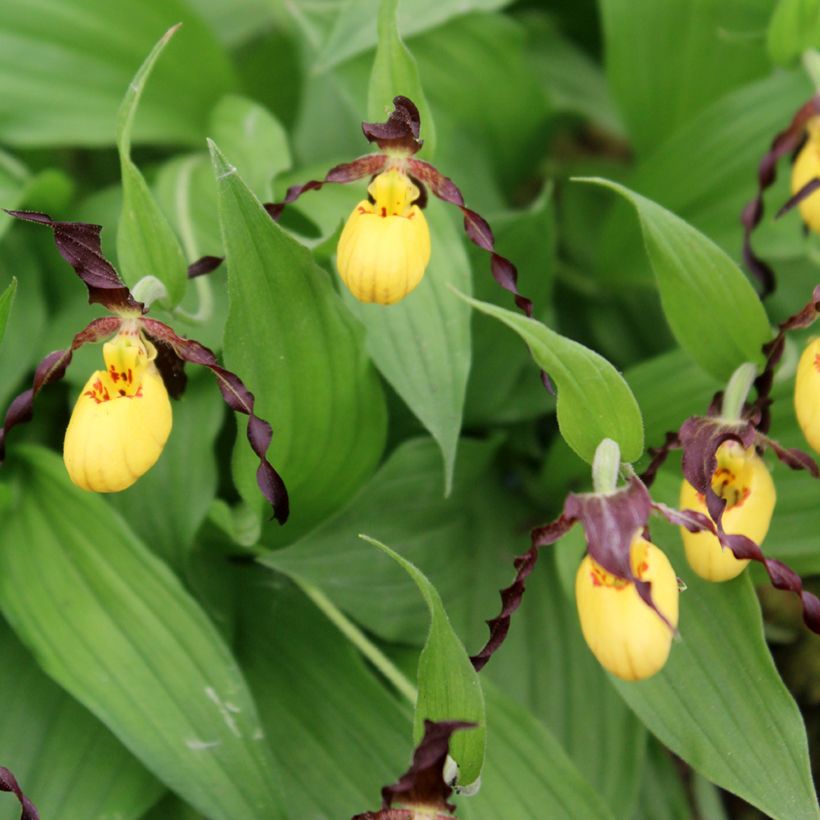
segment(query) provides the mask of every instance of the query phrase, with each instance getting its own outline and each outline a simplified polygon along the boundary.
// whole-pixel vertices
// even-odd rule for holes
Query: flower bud
[[[807,127],[808,136],[805,143],[793,163],[791,179],[791,191],[793,195],[814,179],[820,176],[820,118],[815,117],[808,122]],[[814,233],[820,233],[820,192],[815,191],[799,203],[799,208],[802,219]]]
[[[776,490],[768,469],[753,448],[745,449],[736,442],[727,440],[717,450],[717,466],[712,479],[712,490],[727,502],[722,517],[723,530],[729,534],[741,534],[760,544],[767,534],[776,501]],[[716,535],[709,532],[692,533],[681,527],[687,560],[693,570],[704,579],[717,582],[732,579],[741,573],[750,561],[737,559],[729,549],[722,546]],[[685,479],[681,487],[680,508],[694,510],[709,516],[705,500]]]
[[[103,347],[106,370],[93,372],[77,400],[64,438],[64,461],[71,480],[82,489],[98,492],[117,492],[127,488],[152,467],[161,454],[172,427],[172,411],[164,383],[153,361],[156,356],[156,348],[135,331],[123,331]]]
[[[363,200],[354,209],[349,217],[340,237],[337,250],[337,265],[341,278],[354,296],[361,301],[386,305],[399,301],[411,292],[421,281],[430,257],[430,239],[428,226],[422,210],[414,203],[420,196],[419,188],[400,170],[392,168],[376,176],[367,190],[374,201]]]
[[[798,365],[795,384],[794,400],[796,416],[807,442],[816,452],[820,453],[820,338],[812,340],[804,351]]]
[[[588,555],[581,562],[576,578],[576,600],[582,632],[589,647],[602,666],[617,677],[630,681],[648,678],[660,670],[668,658],[674,631],[642,600],[633,582],[611,575]],[[677,627],[679,590],[675,573],[665,553],[638,535],[632,542],[630,558],[633,572],[638,579],[651,583],[651,595],[656,606],[673,627]]]

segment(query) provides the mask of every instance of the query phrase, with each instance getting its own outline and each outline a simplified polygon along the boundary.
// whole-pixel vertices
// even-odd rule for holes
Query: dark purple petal
[[[784,321],[780,326],[781,331],[786,331],[807,328],[815,321],[820,313],[820,284],[815,286],[810,301],[798,312]]]
[[[803,186],[802,188],[786,201],[776,213],[775,218],[779,218],[791,210],[816,191],[820,186],[820,178],[815,177]]]
[[[63,259],[71,265],[87,287],[89,296],[89,303],[98,303],[110,310],[131,310],[144,312],[144,305],[133,298],[130,291],[111,264],[102,255],[100,239],[101,226],[92,224],[54,221],[47,214],[27,211],[6,211],[9,215],[22,220],[43,224],[52,229],[57,248]]]
[[[808,472],[815,478],[820,478],[820,471],[816,462],[812,456],[797,448],[785,448],[776,441],[766,436],[760,435],[759,440],[774,451],[780,461],[785,464],[793,470],[804,470]]]
[[[745,206],[741,215],[741,221],[744,229],[743,258],[751,273],[759,279],[763,297],[775,290],[775,278],[772,269],[754,253],[751,243],[751,233],[760,222],[764,213],[763,193],[775,182],[777,161],[782,157],[796,150],[804,137],[806,124],[810,118],[820,113],[820,95],[815,95],[798,110],[789,126],[775,137],[768,151],[761,160],[758,170],[758,189],[754,199]]]
[[[381,150],[399,150],[413,155],[421,149],[423,141],[418,139],[420,131],[420,117],[418,109],[414,103],[405,96],[397,96],[393,98],[394,109],[384,123],[362,123],[362,130],[368,142],[375,142]]]
[[[0,791],[14,793],[18,800],[22,809],[20,820],[39,820],[39,815],[37,809],[29,799],[23,793],[15,777],[10,770],[0,765]]]
[[[576,522],[562,514],[559,518],[549,524],[531,531],[532,545],[529,550],[513,559],[516,574],[512,584],[500,591],[502,606],[499,614],[486,622],[490,631],[489,639],[481,650],[470,658],[475,670],[479,672],[503,643],[509,630],[512,616],[519,607],[525,591],[525,582],[534,569],[538,558],[538,550],[542,546],[554,543],[564,535]]]
[[[450,813],[456,808],[447,802],[453,788],[444,781],[443,772],[449,748],[450,737],[456,730],[474,728],[477,724],[461,721],[448,721],[436,722],[424,720],[424,737],[415,750],[410,768],[397,782],[382,789],[382,811],[356,815],[352,820],[376,820],[411,819],[416,816],[414,812],[389,809],[395,800],[404,806],[427,809],[424,814],[433,818],[446,815],[429,815],[429,809]]]
[[[32,387],[17,396],[11,403],[6,413],[0,435],[0,465],[5,458],[5,439],[8,432],[16,425],[30,421],[33,415],[33,403],[42,388],[63,378],[73,356],[73,352],[86,343],[96,342],[111,336],[118,330],[122,320],[116,316],[106,316],[94,320],[83,330],[75,336],[69,348],[52,352],[39,363],[36,369]]]
[[[715,535],[716,529],[715,524],[709,516],[703,513],[693,510],[678,510],[658,502],[653,502],[653,509],[661,514],[672,524],[683,527],[692,533],[703,532],[709,532]]]
[[[145,318],[141,321],[145,332],[153,339],[165,344],[172,349],[179,359],[209,368],[215,376],[224,401],[233,410],[248,416],[247,436],[251,447],[260,460],[256,475],[257,481],[261,491],[273,508],[275,518],[283,525],[289,514],[289,502],[287,490],[283,481],[265,456],[272,439],[272,429],[268,423],[254,414],[255,398],[236,374],[222,367],[212,351],[197,341],[180,337],[168,326],[156,320]]]
[[[211,273],[221,265],[225,257],[209,256],[205,255],[188,266],[187,271],[187,277],[191,279]]]
[[[680,449],[681,445],[679,440],[677,431],[665,433],[664,442],[660,447],[654,448],[648,448],[648,454],[651,459],[647,469],[639,476],[647,488],[651,486],[658,472],[665,462],[672,450]]]
[[[155,338],[153,342],[157,351],[157,356],[154,363],[159,371],[169,395],[174,399],[181,398],[187,386],[187,375],[184,369],[185,362],[177,354],[174,348],[167,343]]]
[[[388,161],[388,157],[383,154],[371,154],[360,157],[349,163],[344,163],[336,166],[327,173],[323,180],[311,180],[300,185],[290,186],[283,201],[276,203],[267,203],[263,206],[274,221],[278,220],[285,206],[295,201],[304,193],[311,190],[319,190],[327,183],[345,184],[367,176],[371,176],[383,170]]]

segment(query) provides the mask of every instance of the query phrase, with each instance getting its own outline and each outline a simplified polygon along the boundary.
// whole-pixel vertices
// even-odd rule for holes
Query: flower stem
[[[721,409],[721,416],[725,421],[734,422],[741,420],[742,411],[748,394],[757,375],[757,365],[748,362],[739,366],[732,375],[725,389]]]
[[[418,691],[403,673],[319,588],[301,579],[294,577],[292,579],[297,585],[328,618],[395,688],[402,695],[415,707]]]
[[[612,439],[604,438],[599,444],[596,450],[592,467],[593,487],[595,493],[606,494],[615,492],[620,468],[620,452],[619,445]]]

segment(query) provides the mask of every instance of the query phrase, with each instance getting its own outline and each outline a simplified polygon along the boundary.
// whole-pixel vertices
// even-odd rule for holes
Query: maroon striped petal
[[[275,518],[283,525],[289,514],[289,501],[286,487],[282,479],[267,459],[266,454],[272,439],[272,429],[269,423],[254,414],[255,398],[237,375],[221,366],[214,353],[199,342],[180,337],[168,326],[154,319],[144,318],[141,323],[145,331],[152,339],[164,344],[174,352],[179,359],[207,367],[215,376],[224,401],[234,411],[248,416],[247,438],[253,451],[260,460],[256,475],[258,485],[266,500],[272,505]]]
[[[102,227],[94,224],[55,221],[45,213],[29,211],[8,211],[8,214],[21,220],[43,224],[52,229],[58,251],[65,261],[71,265],[88,289],[89,303],[98,303],[113,311],[123,310],[144,312],[144,305],[135,300],[115,269],[102,254],[100,238]]]
[[[16,425],[30,421],[33,416],[33,403],[41,389],[47,385],[62,379],[72,359],[73,352],[85,344],[100,341],[111,336],[118,330],[122,320],[116,316],[106,316],[94,320],[83,330],[75,335],[69,348],[52,352],[39,363],[36,369],[32,387],[17,396],[11,403],[6,413],[0,435],[0,465],[5,458],[5,439],[8,432]]]
[[[39,820],[39,815],[37,809],[29,799],[22,791],[15,777],[10,770],[4,767],[0,766],[0,791],[12,793],[16,796],[22,809],[20,820]]]

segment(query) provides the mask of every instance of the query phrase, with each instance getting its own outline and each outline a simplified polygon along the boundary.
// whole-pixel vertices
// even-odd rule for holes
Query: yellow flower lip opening
[[[815,338],[807,346],[803,352],[798,365],[795,383],[794,402],[796,417],[806,440],[815,452],[820,453],[820,338]]]
[[[724,530],[730,534],[743,534],[760,545],[767,533],[776,502],[776,490],[768,468],[753,448],[745,449],[734,441],[723,442],[717,451],[717,467],[712,479],[712,490],[727,501],[722,520]],[[716,536],[708,532],[692,533],[681,527],[687,560],[693,570],[705,580],[719,582],[736,578],[745,568],[750,561],[736,559],[730,549],[723,548]],[[698,511],[708,516],[705,499],[685,479],[681,485],[680,508]]]
[[[645,679],[655,674],[664,666],[671,650],[674,631],[642,600],[633,582],[613,576],[588,555],[581,562],[576,577],[576,601],[582,632],[590,649],[604,668],[621,679],[631,681]],[[678,622],[679,592],[676,575],[666,555],[653,544],[638,535],[632,542],[630,558],[633,572],[640,580],[650,582],[652,598],[659,610],[675,628]]]
[[[423,213],[415,202],[420,196],[420,190],[402,170],[393,167],[376,176],[367,189],[373,201],[365,200],[358,203],[350,215],[340,237],[337,250],[337,265],[341,279],[359,301],[387,305],[395,303],[407,296],[421,281],[430,258],[430,242],[429,229]]]
[[[97,492],[118,492],[130,486],[154,465],[161,454],[172,427],[172,412],[166,388],[154,362],[156,350],[151,342],[143,338],[137,329],[129,324],[113,339],[102,346],[106,369],[94,372],[84,386],[74,407],[64,440],[64,461],[71,480],[82,489]]]
[[[792,167],[791,180],[791,191],[793,196],[812,180],[820,175],[820,117],[813,117],[807,124],[806,128],[808,135],[806,142],[798,154]],[[820,233],[820,192],[814,192],[799,203],[798,207],[803,220],[813,232]]]

